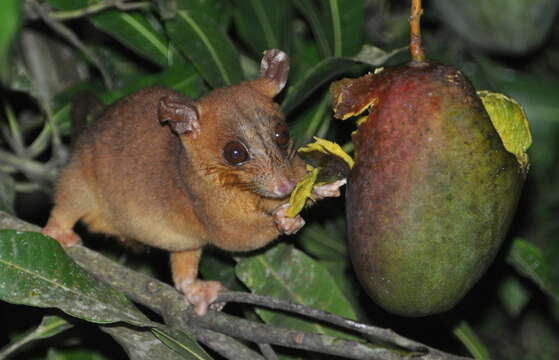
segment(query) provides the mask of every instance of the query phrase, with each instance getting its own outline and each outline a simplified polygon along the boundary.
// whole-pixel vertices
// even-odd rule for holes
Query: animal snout
[[[273,193],[278,197],[284,197],[290,194],[294,188],[296,184],[293,180],[285,178],[281,180],[275,185]]]

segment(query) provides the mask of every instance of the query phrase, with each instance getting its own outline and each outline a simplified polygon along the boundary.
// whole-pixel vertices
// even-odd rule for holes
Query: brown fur
[[[54,237],[67,246],[79,241],[72,229],[77,220],[82,220],[90,230],[124,238],[131,238],[146,244],[172,252],[172,270],[175,284],[183,290],[196,279],[198,262],[203,245],[212,244],[228,251],[246,251],[262,247],[280,234],[272,215],[278,205],[288,202],[286,198],[274,198],[271,191],[281,179],[296,181],[305,172],[303,162],[292,156],[292,144],[287,151],[283,151],[271,140],[275,126],[285,121],[278,107],[271,99],[283,86],[270,74],[259,79],[234,86],[214,90],[194,103],[201,129],[197,137],[187,132],[180,135],[158,122],[158,104],[163,97],[171,97],[188,104],[193,101],[172,90],[154,87],[141,90],[112,105],[77,138],[71,161],[60,175],[55,196],[55,206],[44,232]],[[241,166],[232,166],[225,161],[222,155],[223,146],[231,140],[240,140],[250,148],[251,160]],[[275,71],[286,72],[285,67]]]

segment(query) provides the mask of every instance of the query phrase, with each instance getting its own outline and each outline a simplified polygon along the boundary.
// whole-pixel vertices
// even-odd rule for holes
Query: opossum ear
[[[190,99],[186,97],[172,96],[166,96],[159,99],[158,110],[158,117],[159,121],[162,125],[168,122],[172,130],[179,135],[187,134],[195,138],[200,134],[200,128],[199,115],[194,102]]]
[[[259,89],[268,96],[273,97],[283,90],[287,82],[289,70],[289,58],[286,53],[278,49],[270,49],[265,52],[261,62],[260,75],[260,79],[256,80],[260,83]]]

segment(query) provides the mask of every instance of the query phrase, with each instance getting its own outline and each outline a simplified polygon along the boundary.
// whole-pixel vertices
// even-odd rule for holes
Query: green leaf
[[[110,9],[88,17],[96,27],[112,36],[128,48],[149,60],[162,66],[169,65],[172,52],[165,37],[153,27],[147,19],[145,15],[140,12],[128,12]],[[94,6],[100,2],[99,0],[94,1],[88,0],[47,0],[53,7],[63,11],[71,11],[85,8],[88,6]]]
[[[334,51],[330,41],[331,37],[328,32],[327,26],[324,19],[314,1],[302,0],[292,0],[295,6],[303,17],[308,21],[317,44],[321,58],[333,57]]]
[[[305,76],[309,69],[313,67],[321,61],[321,58],[316,43],[300,36],[291,38],[291,46],[289,55],[291,59],[288,84],[291,85],[299,82],[302,77]]]
[[[331,119],[330,111],[329,111],[331,100],[329,93],[324,94],[319,102],[310,106],[304,108],[302,113],[298,114],[293,114],[297,116],[297,117],[293,125],[290,126],[290,132],[292,135],[295,143],[297,147],[311,140],[316,135],[318,130],[322,127],[325,122],[329,122]]]
[[[203,93],[205,89],[203,85],[202,80],[194,68],[191,64],[179,64],[165,69],[164,71],[154,75],[148,75],[134,79],[121,88],[112,91],[106,92],[100,96],[104,104],[109,104],[115,101],[146,87],[153,86],[160,86],[170,88],[190,97],[195,98],[199,97]]]
[[[498,293],[500,300],[508,314],[513,318],[518,317],[530,300],[531,296],[530,292],[526,289],[518,279],[512,276],[507,276],[501,283],[498,290]]]
[[[92,351],[88,350],[74,349],[65,349],[61,350],[50,348],[47,354],[46,360],[109,360],[99,353]],[[43,360],[46,358],[42,358],[39,360]]]
[[[337,57],[354,55],[361,47],[363,42],[364,24],[364,0],[325,0],[319,2],[320,7],[317,8],[313,1],[299,0],[294,0],[294,4],[309,23],[323,58],[333,56]]]
[[[163,331],[154,329],[150,330],[137,329],[123,326],[103,326],[102,330],[112,336],[123,348],[128,356],[132,360],[150,360],[154,359],[169,360],[190,359],[194,360],[207,359],[212,358],[199,356],[194,354],[201,353],[206,354],[194,340],[189,340],[188,347],[184,345],[184,349],[190,349],[190,351],[181,353],[170,347],[160,340],[159,334]]]
[[[453,330],[454,335],[460,339],[460,340],[470,352],[476,360],[489,360],[489,352],[485,346],[481,342],[468,323],[463,321],[456,326]]]
[[[31,232],[21,232],[13,230],[1,230],[0,235],[0,299],[11,303],[42,307],[55,307],[73,316],[95,323],[110,323],[122,321],[139,326],[148,326],[152,323],[128,301],[121,293],[109,286],[100,282],[73,262],[56,241],[39,233]]]
[[[42,320],[41,324],[31,333],[29,334],[32,340],[44,339],[50,337],[54,336],[74,326],[62,317],[52,315],[50,316],[45,316]]]
[[[7,346],[0,351],[0,359],[6,358],[31,342],[34,341],[51,337],[56,335],[74,326],[64,319],[57,316],[45,316],[38,327],[25,334],[15,342]]]
[[[476,71],[473,78],[475,86],[479,88],[489,88],[503,93],[516,99],[523,107],[530,122],[530,129],[534,140],[529,152],[531,165],[530,173],[533,179],[543,179],[544,184],[549,181],[549,175],[556,165],[559,158],[559,152],[549,150],[556,148],[557,140],[557,132],[559,128],[559,96],[555,95],[559,93],[559,82],[551,77],[537,77],[533,75],[515,71],[481,58],[480,60],[481,71]]]
[[[155,30],[143,14],[137,12],[133,13],[114,10],[110,10],[91,17],[91,22],[99,29],[109,34],[131,50],[151,61],[162,66],[167,66],[172,64],[171,59],[178,59],[172,56],[172,49],[163,35]]]
[[[360,298],[362,295],[361,289],[353,273],[347,252],[346,239],[345,241],[346,233],[344,217],[340,215],[334,219],[319,223],[311,223],[305,226],[298,237],[298,243],[304,250],[308,254],[319,261],[328,271],[334,279],[342,292],[351,303],[354,310],[358,312],[363,308]]]
[[[515,100],[502,94],[485,90],[477,92],[488,114],[493,125],[500,137],[506,150],[515,156],[522,169],[526,171],[528,167],[528,156],[526,152],[532,143],[532,137],[530,132],[528,120],[522,106]]]
[[[232,291],[246,291],[246,289],[238,279],[235,274],[235,263],[230,258],[226,259],[224,255],[220,254],[216,254],[209,252],[205,252],[201,259],[199,266],[199,271],[205,280],[216,280],[223,284],[224,287]]]
[[[311,95],[317,88],[342,74],[343,74],[354,68],[356,65],[360,65],[359,61],[349,58],[329,58],[322,61],[307,72],[305,76],[295,84],[289,88],[286,98],[281,105],[282,111],[288,114]]]
[[[344,235],[338,233],[334,230],[327,227],[321,224],[314,223],[308,225],[303,228],[299,237],[299,241],[305,252],[320,260],[341,261],[347,259],[347,247],[346,247]]]
[[[241,38],[244,42],[255,54],[260,56],[262,52],[268,49],[277,48],[286,51],[287,45],[287,39],[290,10],[289,1],[249,0],[234,0],[234,15],[236,27]]]
[[[559,303],[559,285],[553,279],[551,270],[552,266],[544,257],[540,249],[534,245],[520,238],[516,238],[513,242],[506,261],[513,266],[517,271],[537,284],[545,294],[546,293],[554,302]]]
[[[162,329],[155,328],[151,330],[155,336],[163,343],[178,354],[180,354],[181,358],[199,360],[210,360],[212,359],[197,343],[182,331],[174,330],[167,330],[163,331]],[[159,359],[159,357],[153,357],[150,359]]]
[[[359,313],[359,318],[364,318],[368,315],[366,314],[367,308],[363,306],[363,293],[358,281],[353,272],[349,258],[347,257],[343,259],[331,260],[319,260],[319,263],[325,267],[334,279],[342,292],[351,303],[355,311]]]
[[[194,68],[191,64],[179,64],[167,68],[162,72],[152,75],[147,75],[140,77],[136,77],[127,83],[121,88],[100,93],[99,97],[104,104],[110,104],[145,87],[154,86],[161,86],[174,89],[181,93],[189,96],[195,98],[199,97],[205,90],[202,80]],[[59,94],[59,105],[53,116],[56,122],[66,134],[69,129],[69,115],[71,103],[73,95],[79,88],[75,88],[70,94]],[[86,87],[79,87],[80,90],[89,89],[96,93],[97,88],[89,86],[89,83],[85,83]]]
[[[378,48],[371,46],[364,46],[356,56],[351,58],[347,57],[341,57],[329,58],[322,61],[309,70],[304,77],[295,84],[289,88],[287,96],[281,106],[283,112],[289,113],[311,95],[318,88],[322,85],[341,75],[354,69],[362,71],[368,68],[382,65],[390,58],[400,52],[401,48],[387,52]]]
[[[330,41],[334,50],[333,54],[335,57],[355,55],[361,47],[363,42],[364,26],[364,0],[328,0],[320,2],[323,8],[323,13],[326,18],[330,27],[330,32],[331,36]]]
[[[386,51],[382,49],[375,46],[369,45],[364,45],[361,49],[358,54],[351,58],[374,67],[379,66],[383,64],[388,60],[396,55],[401,53],[407,50],[408,48],[407,46],[394,49],[390,51]]]
[[[238,52],[227,35],[224,28],[217,23],[215,17],[219,15],[214,6],[201,0],[177,0],[177,16],[164,22],[168,34],[180,52],[191,60],[205,80],[213,87],[217,87],[237,83],[242,80],[242,74]]]
[[[4,78],[7,72],[8,56],[12,43],[19,29],[20,23],[20,0],[3,0],[2,5],[2,9],[0,12],[0,80]]]
[[[356,316],[349,302],[345,297],[330,274],[323,266],[292,246],[284,244],[279,244],[261,255],[244,259],[236,265],[236,274],[253,293],[267,295],[285,299],[308,306],[331,312],[354,320]],[[279,326],[315,332],[334,336],[351,337],[346,334],[318,323],[304,320],[300,318],[258,308],[257,313],[265,322]]]

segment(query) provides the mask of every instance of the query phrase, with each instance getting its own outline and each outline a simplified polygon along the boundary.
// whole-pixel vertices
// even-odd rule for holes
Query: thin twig
[[[0,132],[5,142],[11,150],[15,153],[19,152],[16,142],[12,137],[10,129],[7,125],[2,124],[0,127]]]
[[[58,126],[52,115],[50,104],[45,101],[40,99],[39,101],[47,119],[47,123],[51,133],[50,138],[52,145],[52,154],[49,163],[55,167],[59,167],[65,164],[69,155],[68,148],[62,143],[62,139],[60,131]]]
[[[273,349],[269,344],[257,344],[262,353],[266,359],[267,360],[278,360],[278,356],[277,355]]]
[[[28,148],[28,152],[31,158],[34,158],[42,153],[46,150],[48,146],[51,141],[52,125],[50,124],[54,121],[47,121],[43,123],[43,128],[39,134],[31,144]],[[51,119],[53,118],[49,116]]]
[[[56,178],[57,173],[56,169],[49,165],[34,160],[21,158],[17,156],[7,152],[0,150],[0,164],[13,167],[24,173],[28,178],[35,180],[40,180],[47,181],[52,183]]]
[[[15,185],[15,191],[19,193],[31,192],[35,192],[40,191],[45,189],[46,187],[38,183],[34,182],[16,182]]]
[[[204,329],[196,329],[194,332],[196,339],[216,352],[220,355],[227,359],[234,360],[242,359],[253,360],[265,360],[265,358],[233,338],[215,331]]]
[[[235,302],[263,306],[268,308],[286,311],[305,316],[325,322],[366,335],[375,340],[388,342],[409,350],[423,352],[426,350],[425,346],[414,341],[401,336],[389,329],[385,329],[368,325],[330,313],[317,309],[309,307],[286,300],[272,297],[241,292],[233,292],[229,291],[220,293],[216,302]]]
[[[18,170],[14,167],[10,165],[7,165],[1,162],[0,163],[0,173],[9,174],[13,174],[17,172]]]
[[[18,121],[15,119],[15,115],[12,108],[7,103],[4,108],[6,116],[9,126],[9,133],[3,133],[6,139],[12,148],[15,153],[21,156],[26,155],[26,149],[23,138],[22,132],[19,125]]]
[[[410,46],[409,46],[411,58],[411,65],[423,65],[426,59],[421,39],[420,19],[423,12],[421,0],[412,0],[411,9],[411,14],[409,19],[410,29]]]
[[[426,357],[427,353],[412,353],[405,351],[400,351],[381,346],[368,343],[348,340],[332,336],[319,334],[301,330],[287,329],[265,324],[254,322],[224,313],[218,313],[213,311],[202,317],[192,318],[192,322],[205,328],[210,328],[228,335],[237,337],[241,339],[257,343],[267,343],[280,346],[338,356],[348,359],[367,360],[401,360],[407,357],[415,357],[419,359],[435,359],[431,357]]]
[[[49,17],[53,19],[63,21],[75,19],[91,15],[114,8],[124,11],[129,11],[142,10],[152,6],[152,3],[148,1],[143,2],[131,3],[126,2],[126,0],[108,0],[104,1],[98,2],[86,7],[75,10],[61,11],[49,11]]]

